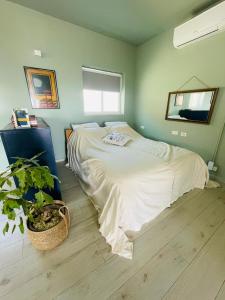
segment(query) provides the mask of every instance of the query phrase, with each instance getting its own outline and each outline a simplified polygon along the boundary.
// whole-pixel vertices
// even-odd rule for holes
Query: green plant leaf
[[[11,176],[12,176],[10,172],[9,174],[9,171],[7,171],[0,174],[0,188],[4,188],[2,187],[6,184],[8,184],[9,187],[13,186],[12,185],[12,181]]]
[[[3,233],[4,235],[8,232],[9,228],[9,223],[7,222],[4,227],[3,229]]]
[[[5,178],[4,177],[0,177],[0,188],[2,188],[5,183]],[[0,176],[1,176],[1,175],[0,174]]]
[[[23,234],[24,232],[24,226],[22,217],[20,217],[20,224],[18,225],[21,233]]]
[[[11,220],[15,220],[16,216],[16,214],[14,210],[12,210],[8,212],[7,215],[8,219]]]
[[[8,192],[6,191],[0,191],[0,201],[5,200],[3,199],[7,199],[7,196]]]
[[[1,179],[4,175],[5,178],[5,174],[9,173],[8,172],[9,166],[8,166],[5,171],[1,172],[0,175]]]
[[[40,157],[40,156],[46,152],[47,151],[43,151],[35,155],[30,159],[27,159],[27,161],[33,161]]]
[[[12,169],[20,166],[23,165],[24,159],[16,157],[11,157],[17,160],[15,161],[17,162],[12,163],[14,164],[9,165],[9,168]]]
[[[45,183],[42,179],[42,173],[41,169],[38,168],[40,167],[33,167],[30,169],[30,173],[32,180],[33,184],[36,188],[41,189],[44,187]]]
[[[50,173],[49,169],[44,175],[45,177],[46,182],[48,187],[52,189],[54,188],[54,180]]]
[[[21,205],[23,209],[24,214],[26,215],[24,216],[28,216],[30,214],[30,210],[31,210],[34,204],[32,202],[22,199],[21,200]]]
[[[19,170],[21,171],[16,172],[16,177],[18,178],[19,184],[20,187],[23,188],[26,186],[26,179],[25,181],[26,177],[26,173],[24,169]]]
[[[53,199],[52,196],[51,196],[43,191],[39,191],[39,192],[35,194],[36,202],[36,204],[35,202],[37,208],[40,208],[44,206],[44,205],[51,204],[53,203]]]
[[[17,200],[8,199],[7,202],[7,206],[12,209],[16,209],[15,208],[19,209],[20,207],[19,202],[18,204]]]
[[[22,197],[23,193],[21,189],[19,188],[17,188],[11,191],[8,191],[8,197],[14,199],[16,198],[18,201],[18,197],[20,199]]]
[[[29,220],[29,221],[33,223],[34,222],[34,218],[32,214],[31,213],[27,215]]]
[[[53,197],[48,194],[44,192],[43,191],[44,200],[44,204],[52,204],[53,202]]]
[[[35,193],[36,205],[39,209],[40,208],[44,205],[44,196],[43,191],[38,191],[40,192]]]
[[[6,182],[9,187],[13,186],[12,185],[12,181],[9,179],[7,179]]]
[[[12,234],[13,234],[16,228],[16,225],[14,223],[12,230]]]

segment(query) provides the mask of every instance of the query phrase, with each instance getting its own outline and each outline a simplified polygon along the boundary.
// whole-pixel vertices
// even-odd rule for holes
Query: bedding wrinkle
[[[131,259],[133,254],[133,243],[127,238],[126,231],[139,231],[144,224],[152,220],[181,196],[185,193],[195,188],[199,188],[203,189],[208,179],[208,170],[206,164],[198,154],[185,149],[167,144],[163,142],[154,141],[143,137],[127,125],[127,126],[112,128],[97,128],[93,129],[83,128],[78,128],[72,135],[68,143],[68,152],[69,164],[73,171],[80,176],[82,188],[92,200],[99,213],[100,232],[112,248],[112,252],[121,256]],[[120,133],[130,136],[132,140],[123,147],[103,143],[103,138],[109,133],[115,130]]]

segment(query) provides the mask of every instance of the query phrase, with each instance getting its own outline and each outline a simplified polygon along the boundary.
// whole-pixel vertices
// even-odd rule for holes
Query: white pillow
[[[75,124],[71,124],[71,125],[74,131],[75,130],[78,128],[98,128],[99,126],[97,122],[91,122],[89,123]]]
[[[103,138],[104,143],[111,144],[119,146],[124,146],[132,139],[127,135],[116,132],[113,132],[107,135]]]
[[[106,122],[104,123],[106,127],[115,127],[122,126],[120,127],[124,126],[127,126],[128,125],[127,122],[123,121],[117,121],[113,122]]]

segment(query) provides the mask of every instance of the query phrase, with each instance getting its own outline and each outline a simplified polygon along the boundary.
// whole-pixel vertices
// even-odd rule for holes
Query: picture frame
[[[24,66],[24,70],[31,102],[32,108],[39,109],[59,109],[60,107],[57,85],[56,74],[54,70],[44,69]]]
[[[210,124],[211,119],[216,101],[219,90],[218,86],[215,88],[206,88],[202,89],[188,90],[169,92],[167,105],[165,119],[166,120],[170,121],[195,123],[204,124]],[[177,95],[183,95],[179,100],[177,102]],[[176,104],[181,104],[182,102],[182,106]]]
[[[31,127],[28,111],[26,108],[21,108],[19,109],[13,109],[12,113],[12,117],[11,119],[13,124],[15,128],[21,127],[23,128],[27,128]]]

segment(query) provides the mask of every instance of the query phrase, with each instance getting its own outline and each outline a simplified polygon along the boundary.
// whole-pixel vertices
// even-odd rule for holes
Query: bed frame
[[[71,128],[67,128],[64,130],[65,134],[65,138],[66,144],[68,142],[69,138],[73,131]]]
[[[71,135],[73,131],[71,128],[67,128],[64,130],[65,138],[65,149],[66,157],[66,161],[68,161],[67,152],[67,144]]]

